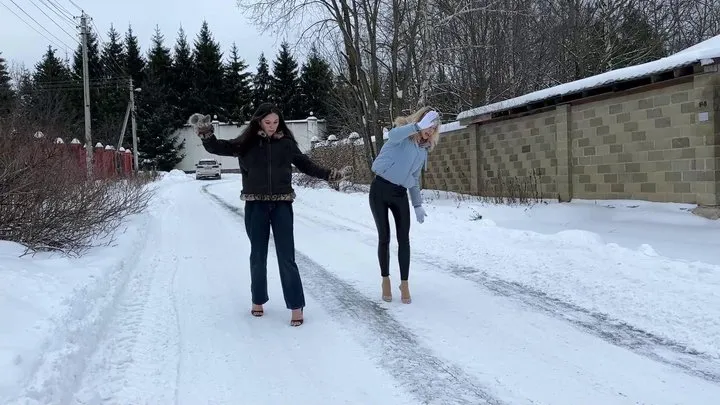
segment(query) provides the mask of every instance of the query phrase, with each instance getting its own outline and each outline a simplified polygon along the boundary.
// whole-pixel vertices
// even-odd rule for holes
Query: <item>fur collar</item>
[[[272,135],[272,139],[279,139],[283,137],[285,135],[281,132],[283,131],[278,131]],[[264,131],[260,130],[259,132],[258,130],[258,135],[263,138],[268,138],[268,136]]]

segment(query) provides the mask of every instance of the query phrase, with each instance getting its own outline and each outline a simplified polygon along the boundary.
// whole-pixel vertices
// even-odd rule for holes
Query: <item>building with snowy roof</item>
[[[455,191],[480,193],[488,180],[538,174],[543,196],[568,201],[573,198],[590,199],[640,199],[654,201],[691,203],[714,206],[719,204],[720,180],[720,35],[662,59],[613,71],[545,89],[519,97],[461,112],[458,116],[460,130],[445,135],[452,150],[439,150],[430,162],[445,184],[456,184]],[[437,183],[429,187],[443,188]]]

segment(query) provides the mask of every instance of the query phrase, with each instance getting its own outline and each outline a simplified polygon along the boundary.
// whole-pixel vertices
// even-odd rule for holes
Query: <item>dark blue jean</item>
[[[294,218],[292,202],[288,201],[246,201],[244,215],[246,229],[251,245],[250,266],[252,303],[258,305],[264,304],[269,300],[267,286],[267,261],[270,230],[272,229],[276,251],[282,288],[287,309],[297,309],[305,307],[305,301],[302,283],[298,268],[295,261],[294,230],[293,222]]]

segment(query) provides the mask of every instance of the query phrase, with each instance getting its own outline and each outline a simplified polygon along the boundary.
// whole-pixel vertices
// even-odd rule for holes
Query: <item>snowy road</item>
[[[160,188],[144,244],[137,249],[138,259],[123,269],[108,293],[108,304],[100,324],[86,325],[97,339],[77,339],[79,347],[64,359],[45,359],[46,363],[63,364],[63,369],[48,367],[20,397],[29,399],[15,403],[102,404],[285,404],[427,404],[713,404],[720,395],[717,361],[680,352],[678,348],[634,331],[630,325],[608,325],[592,313],[498,280],[490,280],[470,269],[423,254],[421,247],[413,245],[412,283],[413,305],[379,301],[379,279],[371,230],[350,215],[341,216],[323,212],[319,204],[300,197],[295,204],[297,259],[306,289],[306,323],[300,328],[289,327],[289,311],[284,308],[273,247],[268,260],[270,299],[263,319],[249,316],[248,243],[244,231],[237,179],[210,183],[190,181],[169,182]]]
[[[234,403],[279,404],[290,398],[302,399],[304,403],[348,403],[347,398],[364,403],[412,404],[414,399],[397,389],[389,374],[374,365],[350,333],[321,311],[313,311],[307,325],[299,329],[288,327],[289,313],[282,303],[276,264],[272,255],[269,259],[269,280],[270,296],[275,299],[267,305],[265,317],[258,319],[249,315],[249,274],[243,270],[249,251],[243,228],[236,218],[201,193],[197,183],[180,183],[162,191],[164,209],[151,226],[145,249],[119,302],[105,339],[92,359],[74,399],[77,404],[103,403],[126,404],[226,404]],[[307,305],[316,308],[323,306],[310,297]]]

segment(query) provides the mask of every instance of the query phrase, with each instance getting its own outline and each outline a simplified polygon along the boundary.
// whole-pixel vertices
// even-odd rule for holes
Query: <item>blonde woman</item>
[[[408,117],[398,117],[395,121],[395,126],[388,133],[388,138],[371,167],[375,177],[371,184],[369,196],[370,207],[378,232],[378,257],[382,279],[382,299],[388,302],[392,300],[391,286],[389,275],[389,253],[390,231],[388,211],[392,212],[395,223],[399,248],[398,255],[400,274],[400,281],[401,300],[408,305],[411,301],[408,283],[410,255],[409,231],[411,223],[408,196],[408,190],[418,223],[423,223],[426,216],[422,203],[420,188],[421,171],[426,163],[429,152],[433,150],[439,139],[440,123],[440,115],[429,107],[423,107]]]

